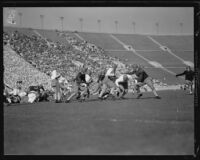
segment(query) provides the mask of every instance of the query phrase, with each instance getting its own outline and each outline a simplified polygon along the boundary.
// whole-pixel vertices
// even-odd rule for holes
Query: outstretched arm
[[[185,75],[185,70],[184,72],[176,75],[176,77],[180,76]]]

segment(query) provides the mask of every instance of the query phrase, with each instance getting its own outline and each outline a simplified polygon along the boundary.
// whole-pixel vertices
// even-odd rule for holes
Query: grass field
[[[154,99],[152,93],[145,93],[141,99],[136,99],[134,95],[128,94],[124,100],[111,100],[99,101],[94,97],[81,103],[76,101],[67,104],[63,103],[56,104],[52,102],[44,102],[32,104],[24,104],[8,106],[4,106],[4,154],[9,155],[17,154],[18,155],[80,155],[169,155],[192,155],[194,152],[194,118],[193,95],[189,95],[182,91],[159,91],[159,95],[163,98],[160,100]]]

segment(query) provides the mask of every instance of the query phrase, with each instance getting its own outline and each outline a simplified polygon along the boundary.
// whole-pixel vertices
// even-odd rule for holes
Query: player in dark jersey
[[[97,81],[97,86],[95,90],[94,90],[92,94],[95,95],[99,93],[100,95],[103,80],[105,77],[106,70],[105,69],[101,69],[101,70],[98,75],[97,79],[96,83]]]
[[[145,72],[143,68],[138,65],[133,65],[132,68],[133,66],[133,70],[127,74],[134,74],[138,77],[136,78],[137,82],[134,87],[136,92],[138,94],[137,98],[139,98],[143,95],[140,91],[140,87],[141,87],[146,84],[147,85],[150,87],[153,92],[153,95],[154,93],[156,99],[161,99],[160,95],[159,97],[158,95],[153,84],[153,79]]]
[[[187,88],[189,88],[189,93],[192,94],[193,92],[193,82],[195,74],[195,72],[191,70],[191,67],[189,66],[187,66],[185,71],[182,73],[176,75],[176,77],[180,76],[185,75],[185,82],[186,80],[185,84],[185,88],[184,86],[185,90]]]
[[[73,93],[67,98],[66,103],[68,103],[71,99],[72,98],[75,96],[77,96],[76,99],[80,99],[81,97],[81,88],[84,83],[86,86],[86,76],[87,68],[83,67],[79,73],[78,71],[78,73],[74,79],[75,83],[76,83],[75,85],[75,89]]]

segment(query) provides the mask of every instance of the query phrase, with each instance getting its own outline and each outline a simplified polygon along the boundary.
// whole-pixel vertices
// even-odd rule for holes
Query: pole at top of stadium
[[[43,33],[43,37],[44,35],[44,15],[40,15],[41,21],[41,29]]]
[[[80,23],[81,33],[83,30],[83,18],[79,18]]]
[[[118,22],[119,21],[115,20],[116,32],[117,34],[118,32]]]
[[[99,28],[99,32],[101,32],[101,20],[99,19],[97,20]]]
[[[60,17],[61,23],[61,30],[63,33],[63,23],[64,17]]]
[[[132,22],[133,28],[133,32],[135,35],[136,31],[135,28],[136,22]]]
[[[20,20],[20,27],[22,27],[22,14],[23,16],[22,12],[20,12],[18,13]]]
[[[181,22],[179,23],[180,27],[180,34],[184,33],[183,32],[183,23]]]
[[[156,32],[158,36],[159,33],[159,23],[157,22],[155,23],[156,27]]]
[[[44,15],[40,15],[41,21],[41,28],[43,31],[44,27],[43,29],[44,25],[43,23]]]

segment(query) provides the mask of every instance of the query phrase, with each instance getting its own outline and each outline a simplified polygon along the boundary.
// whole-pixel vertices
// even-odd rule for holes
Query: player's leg
[[[108,86],[104,83],[103,85],[102,83],[101,91],[98,97],[101,99],[101,97],[102,99],[106,91],[107,87]]]
[[[124,82],[122,85],[124,89],[123,93],[121,97],[122,99],[128,92],[128,82]]]
[[[77,95],[77,97],[75,98],[79,99],[80,97],[80,88],[79,84],[76,84],[75,89],[74,87],[74,92],[72,92],[72,94],[67,98],[66,102],[69,102],[73,97]]]
[[[160,99],[160,97],[159,97],[153,84],[153,79],[151,77],[147,77],[149,78],[146,78],[144,82],[150,87],[154,95],[157,99]]]
[[[193,85],[192,81],[186,80],[186,85],[187,85],[189,90],[189,94],[192,94],[193,92]]]
[[[142,82],[136,82],[138,83],[134,83],[133,86],[133,92],[137,94],[137,99],[138,99],[143,95],[140,90],[140,86],[141,87],[145,84]]]

